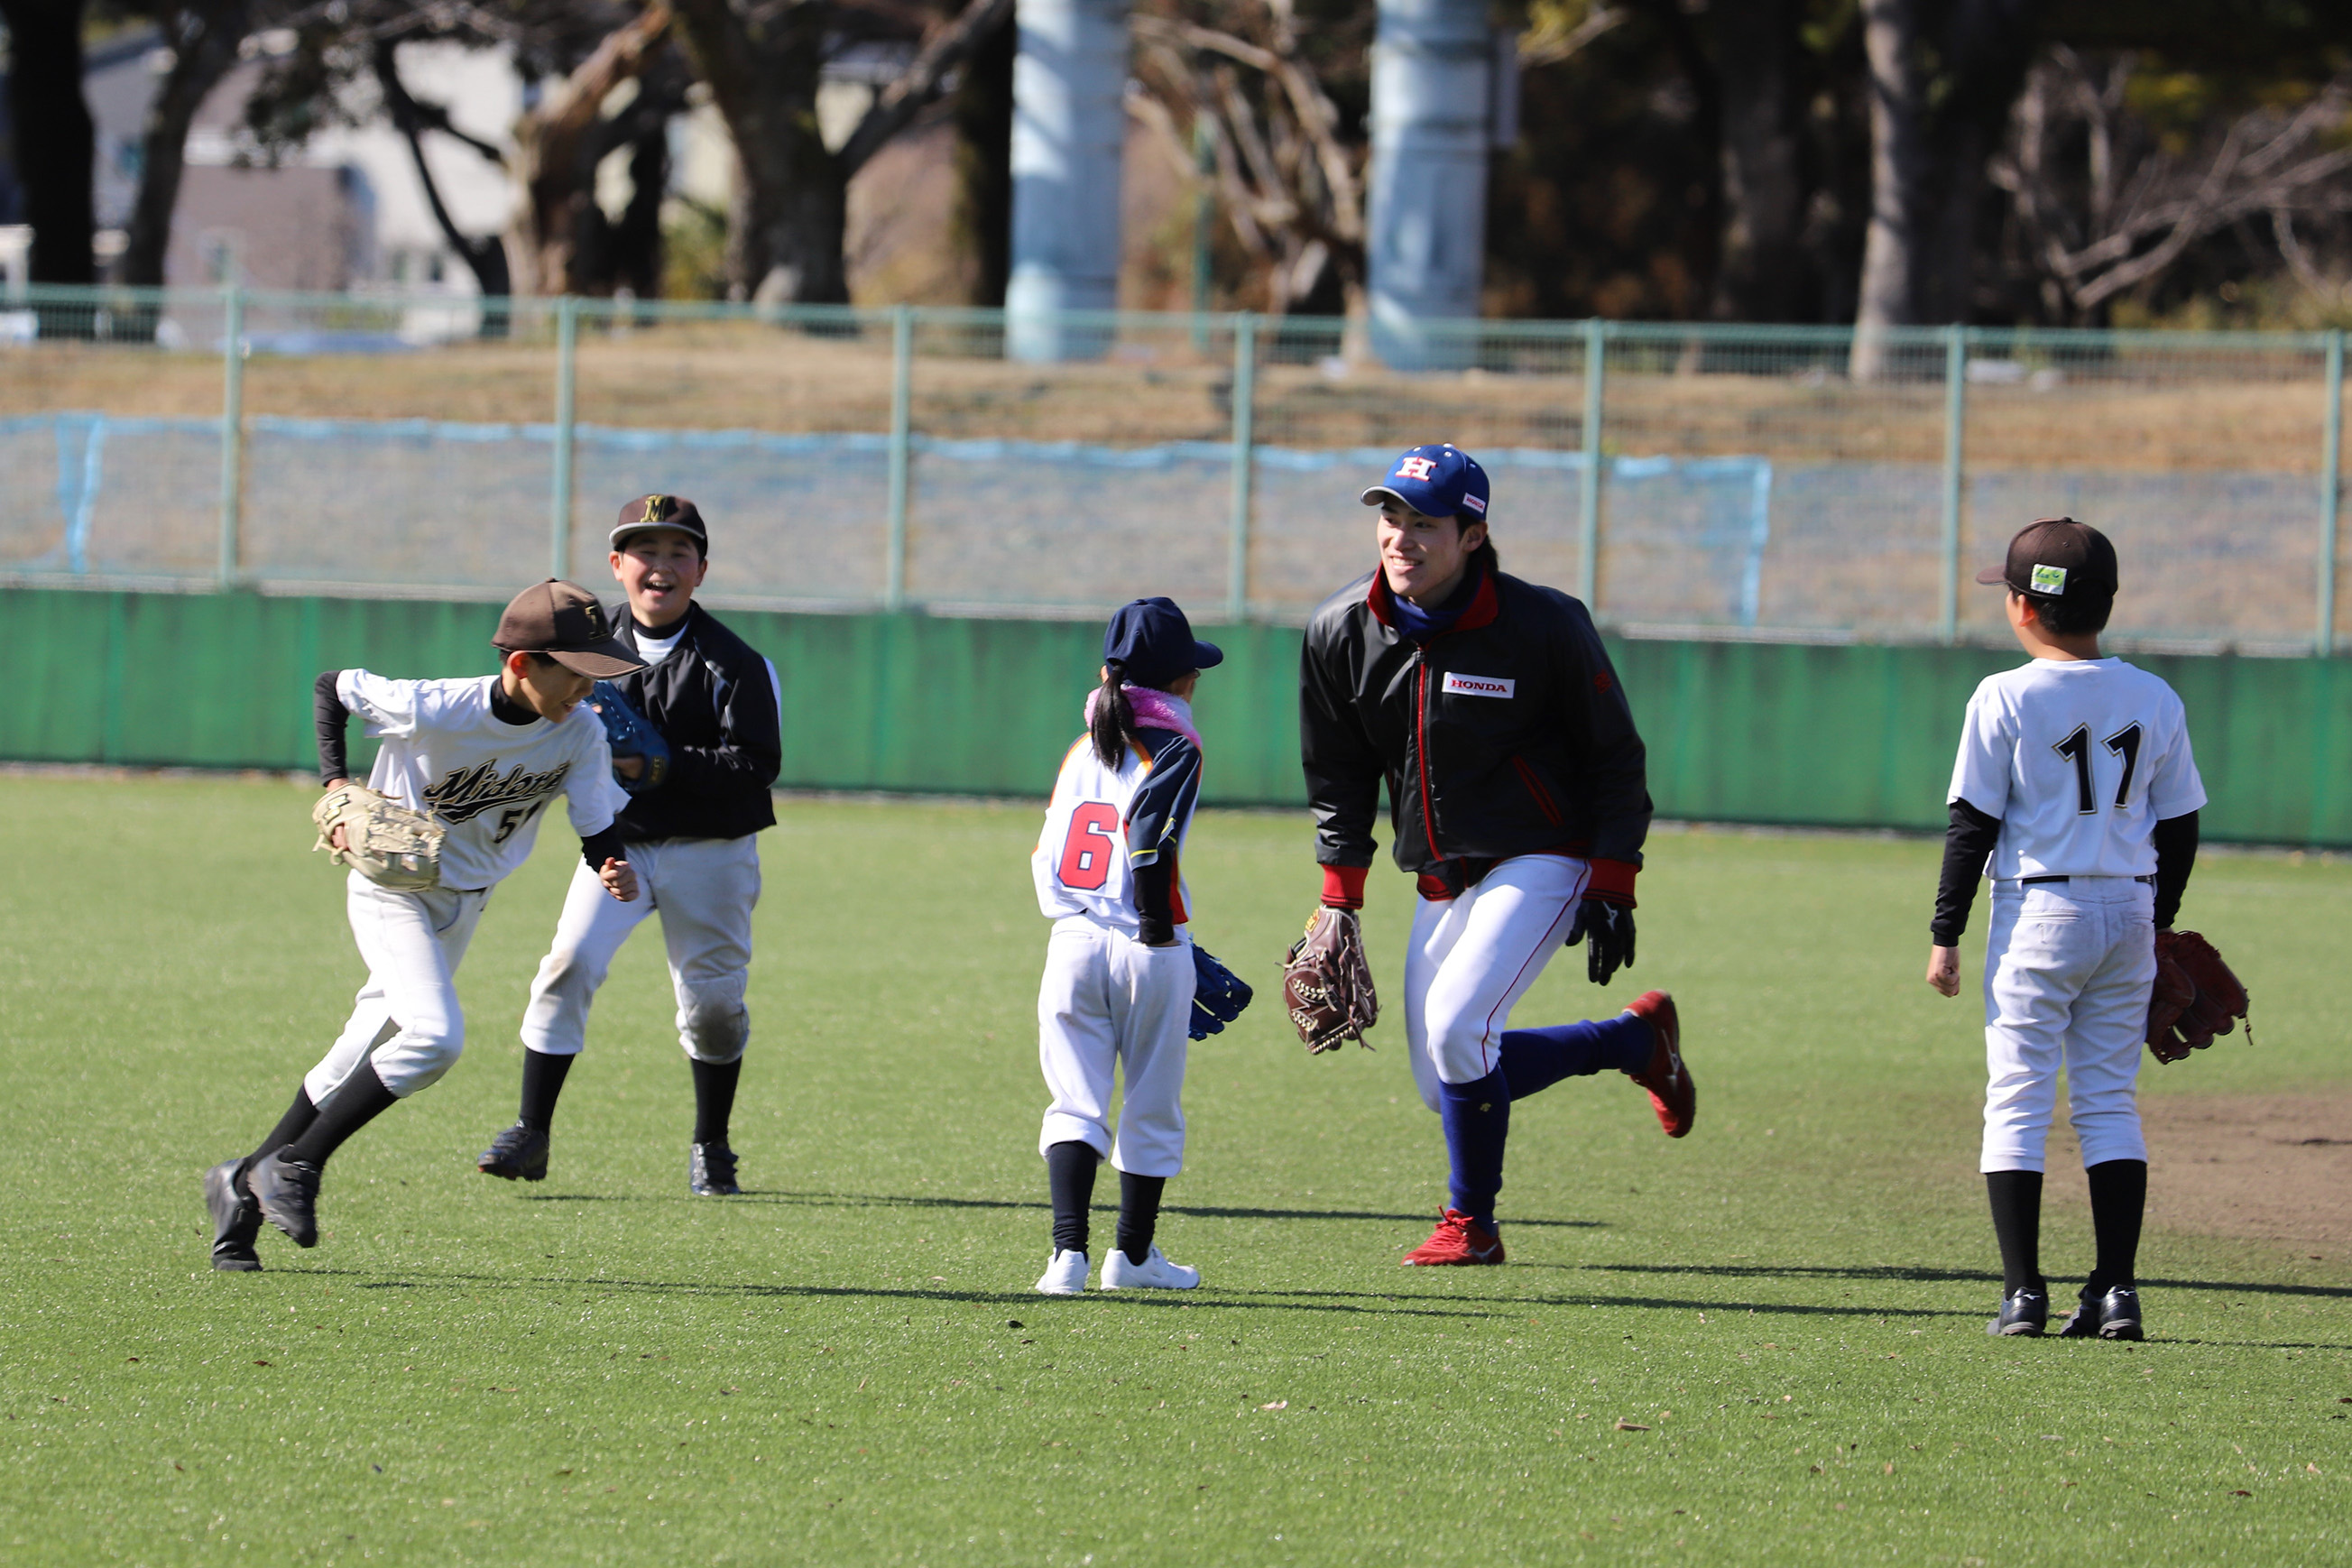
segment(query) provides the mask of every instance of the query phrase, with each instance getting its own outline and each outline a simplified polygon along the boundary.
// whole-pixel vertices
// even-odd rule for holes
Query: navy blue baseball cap
[[[1359,500],[1366,506],[1377,506],[1392,498],[1418,511],[1431,517],[1458,516],[1466,512],[1474,521],[1486,520],[1490,490],[1486,473],[1475,460],[1451,444],[1429,444],[1408,448],[1391,466],[1387,478],[1380,484],[1363,490]]]
[[[1184,613],[1171,598],[1161,596],[1134,600],[1114,613],[1106,629],[1103,648],[1104,662],[1121,661],[1127,683],[1157,689],[1192,671],[1211,668],[1223,661],[1223,654],[1215,645],[1195,639]]]

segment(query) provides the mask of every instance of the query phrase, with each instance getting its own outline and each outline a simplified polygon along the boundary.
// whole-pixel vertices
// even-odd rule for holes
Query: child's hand
[[[1932,946],[1926,976],[1927,984],[1947,997],[1955,996],[1958,994],[1958,962],[1957,946]]]
[[[608,858],[599,872],[599,879],[610,895],[619,901],[627,902],[635,900],[638,895],[638,883],[634,870],[625,860]]]

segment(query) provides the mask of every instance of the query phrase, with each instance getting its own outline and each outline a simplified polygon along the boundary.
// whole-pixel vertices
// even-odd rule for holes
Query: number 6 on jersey
[[[1084,892],[1101,889],[1109,878],[1113,856],[1119,850],[1121,821],[1118,810],[1106,802],[1091,801],[1079,803],[1073,811],[1057,868],[1057,879],[1067,888]]]

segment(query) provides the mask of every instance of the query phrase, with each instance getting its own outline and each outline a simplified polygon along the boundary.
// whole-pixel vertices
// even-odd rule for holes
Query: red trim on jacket
[[[1345,910],[1360,910],[1363,905],[1368,867],[1323,866],[1324,884],[1321,903],[1326,907]]]
[[[1590,861],[1590,875],[1583,896],[1628,908],[1635,906],[1634,883],[1639,868],[1632,863],[1610,858],[1594,858]]]
[[[1469,603],[1447,631],[1476,629],[1493,624],[1499,613],[1499,596],[1493,574],[1481,568],[1479,584]],[[1367,607],[1382,626],[1395,629],[1391,612],[1394,595],[1387,584],[1384,569],[1375,569],[1366,596]]]

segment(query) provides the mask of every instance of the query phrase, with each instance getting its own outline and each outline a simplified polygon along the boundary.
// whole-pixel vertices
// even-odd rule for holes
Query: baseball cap
[[[610,533],[609,548],[619,551],[626,538],[634,534],[657,529],[674,529],[688,533],[707,554],[708,540],[705,524],[694,501],[672,495],[656,494],[638,497],[621,507],[618,523]]]
[[[1221,663],[1224,655],[1216,645],[1195,639],[1184,613],[1171,598],[1160,596],[1132,601],[1114,613],[1107,627],[1103,646],[1104,662],[1122,661],[1128,682],[1156,689],[1191,671],[1210,668]]]
[[[1431,444],[1413,447],[1400,456],[1382,482],[1360,492],[1361,504],[1376,507],[1391,497],[1429,517],[1445,517],[1468,512],[1475,521],[1486,519],[1489,497],[1488,479],[1481,465],[1451,444]]]
[[[610,618],[593,595],[576,584],[551,578],[524,590],[511,600],[502,614],[492,645],[504,652],[538,651],[579,674],[602,679],[626,675],[646,667],[615,638]]]
[[[2069,518],[2040,519],[2019,531],[2011,542],[2004,564],[1978,573],[1976,582],[1988,585],[2005,584],[2020,594],[2045,597],[2100,598],[2112,596],[2118,585],[2117,560],[2112,543],[2096,529]]]

